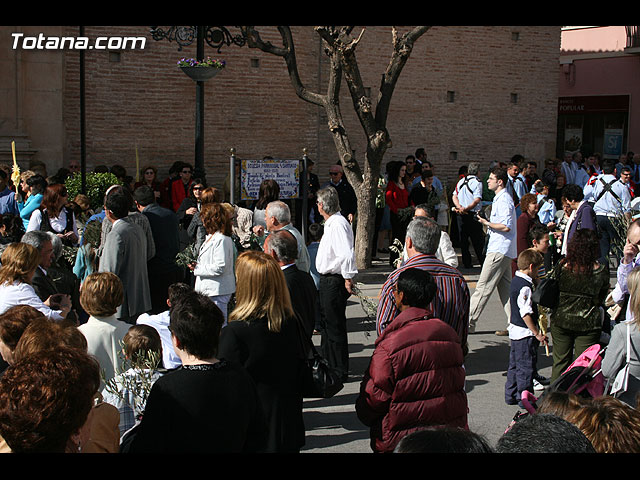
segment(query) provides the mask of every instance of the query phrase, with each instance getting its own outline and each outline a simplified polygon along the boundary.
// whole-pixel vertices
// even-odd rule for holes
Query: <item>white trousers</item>
[[[474,291],[470,300],[470,309],[469,322],[471,327],[475,327],[475,325],[483,311],[493,291],[497,288],[500,299],[507,317],[507,325],[509,324],[510,314],[510,287],[512,275],[511,265],[512,259],[502,254],[493,252],[487,254],[483,263],[481,273]]]

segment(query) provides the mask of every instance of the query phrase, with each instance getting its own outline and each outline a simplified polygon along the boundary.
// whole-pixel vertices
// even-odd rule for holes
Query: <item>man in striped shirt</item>
[[[382,335],[387,325],[391,323],[399,312],[395,304],[393,290],[396,284],[398,276],[406,269],[415,268],[426,270],[433,276],[437,285],[437,294],[428,309],[434,318],[438,318],[451,326],[458,333],[465,355],[468,350],[467,344],[470,298],[469,290],[465,279],[457,269],[442,262],[435,257],[435,253],[438,247],[441,232],[439,226],[431,219],[424,217],[415,217],[408,226],[406,236],[405,245],[409,258],[404,265],[391,273],[382,288],[379,297],[376,322],[377,331],[378,335]]]

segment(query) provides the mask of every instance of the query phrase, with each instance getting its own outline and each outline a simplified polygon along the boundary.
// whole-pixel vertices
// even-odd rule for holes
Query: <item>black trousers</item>
[[[610,254],[613,254],[615,258],[620,259],[622,252],[618,244],[620,240],[620,235],[610,218],[604,215],[597,215],[596,218],[601,235],[600,237],[601,261],[606,263],[608,261]]]
[[[397,239],[404,245],[407,227],[409,225],[404,221],[402,221],[399,215],[390,211],[390,219],[393,241]],[[389,258],[389,264],[393,267],[395,261],[400,255],[400,253],[396,252],[392,249],[390,249]]]
[[[184,281],[184,273],[180,268],[167,271],[159,271],[149,270],[149,286],[152,305],[151,314],[158,314],[168,309],[167,303],[168,293],[168,289],[171,284]]]
[[[350,295],[344,286],[345,280],[341,275],[321,275],[319,282],[319,295],[321,314],[321,348],[322,354],[331,367],[335,368],[342,377],[346,377],[349,370],[349,360],[346,318],[346,309],[347,301]]]
[[[472,267],[472,259],[469,246],[470,241],[480,265],[482,265],[485,257],[484,253],[485,243],[485,237],[482,224],[474,218],[473,214],[469,213],[459,215],[460,236],[462,260],[464,267],[468,268]]]

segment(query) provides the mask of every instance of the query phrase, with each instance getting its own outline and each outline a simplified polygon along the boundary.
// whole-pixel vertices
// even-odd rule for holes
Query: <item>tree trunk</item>
[[[373,237],[372,233],[375,229],[376,205],[376,198],[378,182],[378,175],[365,174],[363,181],[360,184],[357,193],[357,208],[355,244],[355,254],[357,267],[360,271],[368,268],[371,264],[372,250],[376,247],[372,245]]]
[[[282,39],[282,48],[263,40],[253,26],[246,26],[241,28],[249,46],[281,57],[285,60],[291,81],[297,95],[304,100],[324,108],[327,114],[329,127],[346,177],[356,192],[357,202],[355,249],[357,268],[363,270],[370,266],[372,251],[376,246],[372,245],[376,211],[376,197],[382,160],[386,151],[392,144],[386,128],[387,117],[392,95],[399,76],[410,54],[414,44],[430,27],[426,26],[413,27],[408,33],[401,34],[392,26],[393,55],[384,73],[374,114],[371,100],[366,93],[355,55],[355,50],[365,32],[364,27],[357,37],[352,36],[354,26],[318,26],[314,28],[324,42],[325,51],[331,62],[326,94],[314,93],[305,87],[299,75],[293,39],[290,28],[286,26],[277,27]],[[343,80],[347,84],[354,108],[367,139],[367,146],[362,167],[354,157],[348,135],[343,124],[340,109],[340,87]]]

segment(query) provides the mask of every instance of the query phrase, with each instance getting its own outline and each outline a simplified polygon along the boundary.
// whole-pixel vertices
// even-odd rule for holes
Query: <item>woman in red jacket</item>
[[[406,172],[406,164],[401,161],[395,161],[390,167],[387,189],[385,195],[386,204],[389,206],[392,235],[392,239],[397,239],[404,244],[407,225],[411,218],[411,214],[405,218],[400,215],[400,211],[409,206],[409,192],[404,183],[404,179]],[[390,254],[389,262],[392,267],[399,253],[390,248]]]
[[[468,429],[467,417],[468,407],[466,394],[464,390],[465,376],[463,365],[463,353],[459,338],[454,329],[439,319],[428,317],[426,309],[436,293],[436,283],[426,270],[411,267],[399,275],[394,295],[400,313],[387,327],[377,340],[370,364],[361,384],[359,397],[356,401],[356,411],[359,419],[370,428],[371,444],[373,452],[392,452],[401,438],[426,426],[448,426]]]

